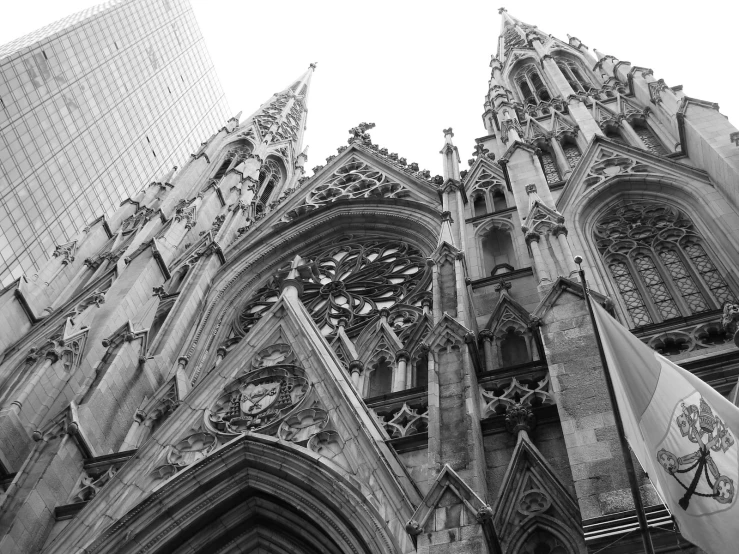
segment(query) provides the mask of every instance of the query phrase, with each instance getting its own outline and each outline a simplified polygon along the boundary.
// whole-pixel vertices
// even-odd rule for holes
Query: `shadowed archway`
[[[246,435],[227,444],[173,478],[103,533],[87,551],[98,553],[176,553],[231,554],[246,552],[262,553],[329,554],[388,554],[401,552],[383,518],[344,473],[326,459],[268,436]]]

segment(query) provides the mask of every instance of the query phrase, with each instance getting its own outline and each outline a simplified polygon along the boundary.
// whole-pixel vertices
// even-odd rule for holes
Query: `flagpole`
[[[645,554],[655,554],[639,489],[634,466],[624,429],[614,387],[604,351],[601,338],[592,305],[589,291],[586,281],[585,272],[581,265],[582,261],[582,256],[575,256],[574,260],[578,267],[579,274],[597,345],[616,425],[621,451],[624,461],[641,533]]]

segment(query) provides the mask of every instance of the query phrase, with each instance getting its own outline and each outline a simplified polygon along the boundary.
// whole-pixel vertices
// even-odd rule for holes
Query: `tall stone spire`
[[[287,142],[292,146],[292,155],[296,157],[302,150],[303,137],[307,115],[307,100],[312,76],[317,64],[312,62],[303,75],[289,86],[280,92],[276,93],[241,125],[242,129],[253,123],[261,143],[265,147],[276,143]]]

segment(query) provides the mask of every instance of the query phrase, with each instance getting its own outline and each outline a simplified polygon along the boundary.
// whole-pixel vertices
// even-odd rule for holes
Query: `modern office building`
[[[210,130],[224,124],[229,115],[226,99],[188,0],[118,0],[80,12],[0,47],[0,283],[6,285],[24,273],[30,279],[57,244],[64,244],[97,215],[112,213],[121,201],[176,164],[181,166]]]

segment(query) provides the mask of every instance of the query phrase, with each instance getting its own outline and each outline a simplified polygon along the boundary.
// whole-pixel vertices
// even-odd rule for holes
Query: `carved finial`
[[[507,10],[505,7],[502,7],[498,9],[498,13],[501,14],[508,11]]]
[[[476,157],[483,156],[487,155],[490,151],[481,144],[477,144],[474,151],[472,155]]]
[[[315,70],[317,66],[317,62],[314,62],[310,64],[309,67],[310,68]]]
[[[448,135],[452,136],[453,138],[454,134],[451,126],[450,128],[444,129],[443,132],[445,136]]]

